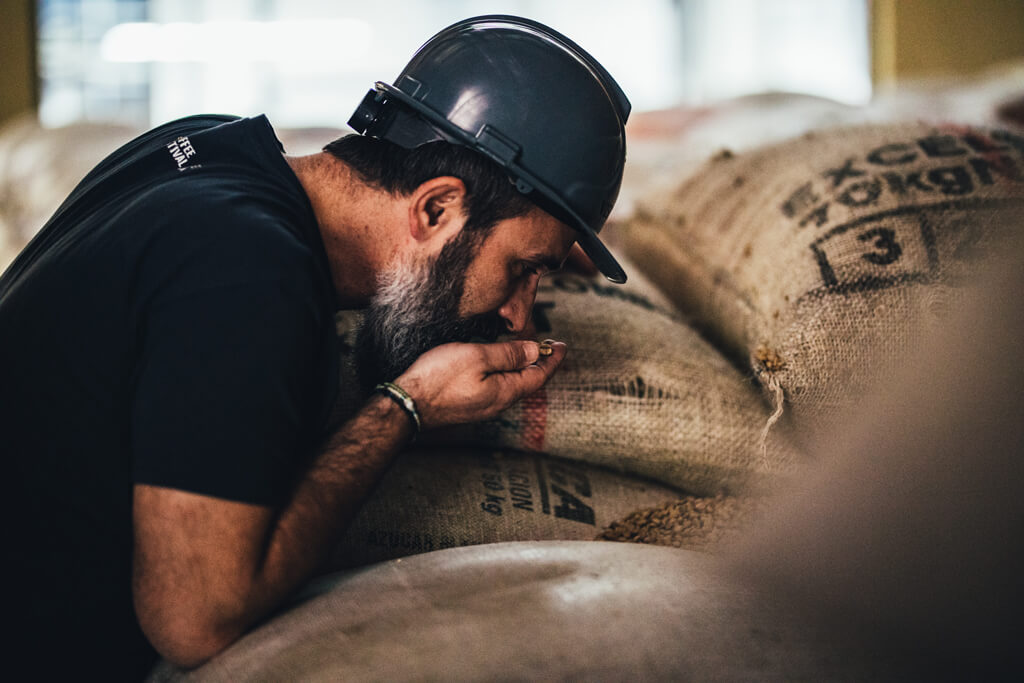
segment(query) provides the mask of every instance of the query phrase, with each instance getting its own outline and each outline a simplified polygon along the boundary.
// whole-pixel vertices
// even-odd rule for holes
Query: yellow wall
[[[1024,57],[1024,0],[871,0],[873,75],[876,84],[885,85],[913,78],[970,73],[1000,61]]]
[[[36,40],[35,11],[35,0],[1,0],[0,5],[0,125],[9,117],[36,108],[38,101],[38,91],[35,44]]]

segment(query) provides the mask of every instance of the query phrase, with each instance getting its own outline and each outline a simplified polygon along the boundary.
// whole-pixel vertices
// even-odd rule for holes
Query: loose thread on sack
[[[771,468],[767,454],[767,441],[771,428],[776,424],[783,414],[785,397],[781,383],[776,373],[784,369],[786,364],[780,355],[765,344],[760,344],[754,354],[754,359],[760,367],[758,374],[765,387],[772,393],[774,410],[772,414],[768,419],[761,434],[760,441],[763,465],[769,472]]]
[[[766,372],[767,378],[765,385],[773,394],[772,400],[774,405],[774,411],[767,421],[761,433],[760,439],[762,459],[766,470],[771,470],[767,452],[767,441],[771,428],[776,424],[783,414],[784,406],[784,393],[780,380],[774,375]]]

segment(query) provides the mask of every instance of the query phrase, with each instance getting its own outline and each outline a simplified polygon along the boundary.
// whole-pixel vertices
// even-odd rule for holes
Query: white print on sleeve
[[[193,160],[192,158],[196,155],[196,151],[187,136],[180,136],[166,145],[167,148],[177,165],[179,171],[185,170],[186,166]]]

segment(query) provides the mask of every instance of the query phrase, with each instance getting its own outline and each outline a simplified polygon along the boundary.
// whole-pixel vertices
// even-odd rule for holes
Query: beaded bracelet
[[[412,421],[414,426],[414,432],[410,443],[415,440],[421,429],[421,419],[413,398],[399,386],[391,382],[386,382],[375,386],[375,392],[382,393],[390,398],[404,411],[408,414]]]

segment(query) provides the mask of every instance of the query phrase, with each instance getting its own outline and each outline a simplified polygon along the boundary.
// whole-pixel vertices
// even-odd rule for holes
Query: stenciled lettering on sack
[[[795,188],[779,206],[780,212],[800,229],[812,224],[815,228],[825,228],[832,220],[835,205],[857,209],[874,207],[886,196],[902,199],[925,199],[940,202],[949,198],[970,196],[980,188],[1002,182],[1024,183],[1024,137],[1004,130],[995,130],[987,135],[977,132],[966,132],[958,135],[934,134],[906,142],[884,144],[867,152],[863,158],[849,157]],[[937,159],[947,164],[920,168],[921,164]],[[917,168],[905,168],[916,163]]]
[[[504,512],[503,504],[507,498],[503,495],[506,491],[502,465],[503,459],[500,452],[489,452],[478,455],[477,462],[481,469],[480,480],[483,490],[483,498],[479,505],[482,511],[495,516],[502,516]]]
[[[483,497],[480,506],[483,511],[495,516],[502,516],[505,511],[504,502],[510,501],[513,509],[534,512],[534,493],[532,489],[532,482],[527,465],[522,462],[503,459],[500,453],[480,454],[478,461],[481,468],[480,479],[483,489]]]
[[[539,493],[540,512],[558,518],[593,526],[597,525],[593,506],[584,500],[593,497],[591,482],[585,473],[568,463],[551,462],[540,456],[535,456],[534,462],[537,489]],[[480,479],[483,489],[483,497],[480,503],[481,510],[493,516],[504,516],[506,509],[505,504],[510,500],[513,510],[537,511],[533,482],[526,464],[508,461],[507,473],[486,468],[480,472]],[[486,463],[492,460],[486,457],[481,462]]]
[[[556,293],[587,295],[591,294],[601,298],[620,300],[648,311],[654,312],[674,320],[678,319],[678,314],[673,311],[662,308],[641,294],[625,289],[618,285],[605,285],[582,277],[565,274],[561,274],[544,280],[538,288],[538,297],[532,310],[532,321],[537,333],[547,333],[555,330],[550,316],[557,308],[557,303],[546,298]]]
[[[481,472],[481,480],[484,490],[484,498],[480,505],[482,510],[492,515],[499,516],[503,515],[503,509],[502,504],[505,500],[504,496],[499,494],[505,491],[502,474],[501,472]]]
[[[385,549],[418,552],[427,552],[449,546],[442,546],[436,542],[432,535],[413,532],[377,529],[366,531],[366,545],[380,547]]]
[[[555,302],[549,301],[535,301],[531,316],[535,328],[538,333],[547,333],[552,331],[552,325],[548,316],[548,312],[555,308]]]
[[[508,492],[512,502],[513,508],[533,512],[534,508],[533,493],[531,489],[531,481],[527,469],[521,465],[511,465],[508,471]]]
[[[166,145],[166,149],[170,152],[172,158],[176,164],[179,171],[185,170],[194,159],[196,155],[196,151],[191,142],[187,136],[180,136]]]
[[[566,274],[559,274],[546,279],[538,288],[539,293],[561,292],[571,294],[593,294],[599,297],[621,300],[651,311],[659,311],[658,307],[645,297],[616,285],[605,285],[593,280],[578,276]]]
[[[556,501],[553,511],[555,517],[594,526],[596,521],[593,507],[584,502],[581,498],[589,498],[593,496],[591,485],[585,473],[567,464],[559,463],[548,463],[547,472],[552,500]]]
[[[833,228],[813,241],[810,247],[821,274],[822,288],[825,292],[842,294],[877,290],[909,283],[929,283],[939,276],[942,256],[964,263],[982,256],[982,234],[991,221],[985,213],[1009,211],[1024,212],[1024,198],[994,198],[968,197],[963,199],[920,205],[906,205],[860,217]],[[802,296],[812,296],[822,290],[815,289]]]

